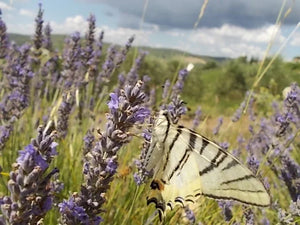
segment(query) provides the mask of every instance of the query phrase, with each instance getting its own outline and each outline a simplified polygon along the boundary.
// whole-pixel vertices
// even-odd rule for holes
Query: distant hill
[[[230,60],[230,58],[223,57],[219,57],[205,56],[193,54],[179,50],[175,49],[165,48],[158,48],[143,46],[136,46],[139,48],[149,52],[152,56],[154,56],[165,59],[174,58],[183,58],[185,61],[193,63],[199,63],[204,64],[207,62],[211,61],[215,61],[221,63],[227,60]],[[12,33],[9,34],[9,38],[12,42],[13,41],[19,45],[32,40],[32,36]],[[55,48],[60,50],[63,49],[65,38],[69,35],[54,34],[53,36],[52,34],[52,39],[54,47]],[[111,44],[105,42],[104,47],[106,47]]]

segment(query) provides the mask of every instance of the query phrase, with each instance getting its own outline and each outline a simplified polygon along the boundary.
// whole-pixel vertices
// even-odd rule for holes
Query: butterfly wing
[[[213,142],[189,129],[171,124],[166,114],[165,117],[160,116],[160,123],[156,124],[154,131],[154,138],[152,144],[156,157],[156,162],[154,179],[151,184],[152,191],[148,198],[148,203],[154,202],[158,208],[164,211],[166,205],[172,208],[175,202],[183,205],[189,201],[193,202],[195,198],[201,195],[217,199],[223,199],[234,200],[251,205],[262,206],[268,206],[270,203],[270,198],[263,184],[256,178],[254,174],[237,159],[229,153]],[[151,155],[148,160],[151,162]]]

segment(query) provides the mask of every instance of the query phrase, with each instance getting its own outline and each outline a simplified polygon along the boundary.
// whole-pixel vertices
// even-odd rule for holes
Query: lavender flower
[[[180,99],[180,96],[175,96],[177,97],[173,98],[167,107],[168,112],[171,117],[172,122],[176,124],[179,120],[182,115],[186,113],[187,110],[185,105],[183,101],[183,100]]]
[[[118,54],[116,56],[116,60],[115,64],[117,68],[118,67],[125,61],[126,57],[127,54],[131,47],[134,40],[134,36],[133,36],[129,38],[125,46],[126,47],[122,49],[120,53],[119,51]]]
[[[227,142],[221,142],[220,145],[221,148],[227,150],[229,147],[229,143]]]
[[[247,160],[249,166],[252,171],[256,172],[260,164],[261,163],[257,160],[267,155],[267,164],[269,164],[274,173],[281,177],[282,181],[286,186],[293,201],[295,202],[300,193],[300,185],[298,181],[300,177],[300,165],[292,159],[289,152],[292,150],[291,144],[298,131],[298,121],[300,120],[299,105],[299,88],[296,84],[292,84],[291,89],[286,98],[281,112],[277,104],[272,104],[275,111],[274,115],[269,119],[261,119],[260,128],[257,132],[252,128],[252,136],[246,146],[249,156]],[[274,160],[279,158],[279,161],[274,163]]]
[[[284,101],[284,113],[280,115],[277,114],[275,119],[279,126],[277,133],[278,136],[281,136],[285,134],[290,126],[290,124],[294,124],[298,130],[300,127],[300,111],[299,107],[300,103],[300,89],[295,83],[291,85],[291,90],[288,94]]]
[[[116,111],[118,109],[119,105],[119,98],[117,94],[115,93],[111,93],[110,95],[111,99],[108,103],[108,107],[113,111]]]
[[[170,85],[171,85],[169,80],[166,80],[166,81],[163,87],[162,99],[164,100],[167,99]]]
[[[239,107],[234,114],[231,119],[232,121],[233,122],[237,122],[240,118],[246,106],[246,102],[248,98],[249,94],[249,92],[247,92],[245,97],[243,101],[242,102]]]
[[[77,86],[81,84],[81,83],[84,78],[82,72],[81,68],[82,66],[81,59],[81,55],[82,51],[80,43],[80,33],[78,32],[74,32],[70,37],[66,39],[65,44],[63,55],[63,61],[62,82],[64,87],[70,88],[72,85],[77,84]]]
[[[258,159],[254,156],[256,155],[251,154],[253,155],[249,155],[247,158],[247,163],[251,171],[255,174],[257,173],[260,163]]]
[[[96,77],[99,72],[99,67],[98,69],[100,62],[100,58],[102,54],[103,42],[104,33],[102,30],[99,35],[99,37],[97,41],[95,41],[95,48],[91,55],[93,57],[86,57],[89,58],[89,59],[87,63],[89,67],[88,70],[90,79],[96,82]]]
[[[227,201],[222,200],[218,201],[218,204],[219,206],[222,210],[224,217],[225,221],[230,221],[232,218],[233,217],[232,210],[233,203],[231,201]]]
[[[300,168],[299,164],[292,160],[289,154],[287,153],[285,153],[280,156],[283,167],[284,168],[280,169],[282,178],[286,185],[289,191],[292,200],[296,202],[300,195]]]
[[[51,24],[47,23],[44,29],[44,34],[43,43],[42,43],[44,48],[50,50],[48,51],[52,51],[53,50],[53,46],[51,38],[51,34],[52,30],[50,25]]]
[[[256,117],[255,116],[254,109],[254,105],[255,99],[253,95],[251,95],[249,102],[248,108],[247,112],[248,110],[250,120],[253,121],[255,121]]]
[[[42,127],[39,127],[38,132],[38,136],[23,150],[19,152],[19,156],[17,160],[17,163],[13,164],[13,171],[10,172],[10,179],[8,182],[8,188],[11,194],[12,195],[3,197],[1,204],[1,210],[4,218],[7,223],[16,225],[23,224],[36,224],[43,219],[47,211],[49,211],[52,206],[54,190],[51,188],[52,184],[51,178],[54,174],[58,173],[58,169],[54,168],[52,171],[47,173],[47,170],[54,156],[57,154],[56,149],[57,145],[54,141],[55,136],[55,132],[51,132],[51,130],[46,130]]]
[[[7,62],[3,69],[4,83],[3,87],[6,93],[0,103],[0,118],[6,125],[6,132],[2,133],[1,138],[0,150],[3,148],[5,143],[8,138],[7,134],[11,133],[13,126],[12,126],[15,121],[22,116],[24,109],[29,106],[30,90],[30,83],[33,76],[31,59],[29,56],[29,52],[30,46],[25,44],[20,47],[19,49],[13,48],[7,58]]]
[[[194,224],[196,221],[196,219],[193,211],[187,207],[185,207],[184,211],[185,209],[185,216],[188,220],[190,223],[190,224]]]
[[[177,80],[175,84],[172,89],[171,99],[174,98],[176,98],[182,91],[184,84],[184,82],[187,76],[189,71],[187,69],[183,69],[179,71]]]
[[[4,148],[5,144],[9,138],[10,135],[13,129],[13,128],[12,124],[7,124],[9,125],[1,126],[0,127],[0,150],[2,150]]]
[[[155,108],[156,104],[156,92],[155,88],[152,88],[150,91],[148,104],[147,105],[148,108]]]
[[[7,29],[5,24],[3,20],[2,21],[1,12],[0,10],[0,59],[5,57],[7,54],[9,43],[7,32]]]
[[[92,132],[94,131],[92,130],[88,130],[85,136],[84,135],[84,140],[83,155],[86,155],[89,151],[89,150],[93,148],[95,140],[95,137]]]
[[[114,60],[116,55],[117,51],[115,46],[110,46],[107,51],[107,55],[105,61],[102,66],[102,70],[96,79],[96,93],[99,94],[100,94],[102,90],[102,86],[104,82],[108,82],[111,75],[114,70],[115,66]]]
[[[74,222],[74,224],[86,224],[86,225],[90,224],[89,221],[89,217],[85,211],[83,207],[76,205],[75,201],[75,197],[77,196],[71,196],[69,200],[65,200],[61,203],[58,204],[59,210],[60,213],[64,215],[66,219],[65,218],[66,221],[71,220],[75,221]],[[94,224],[99,224],[101,221],[101,216],[100,219],[99,223],[91,223]]]
[[[57,126],[58,136],[62,138],[63,138],[67,135],[68,127],[68,123],[70,114],[75,101],[75,98],[73,93],[64,93],[62,97],[62,101],[59,107],[58,112]]]
[[[88,24],[88,30],[85,36],[86,42],[83,54],[84,65],[87,67],[94,64],[95,56],[94,48],[95,40],[95,32],[96,24],[95,26],[96,20],[96,19],[94,15],[92,14],[91,13],[88,19],[87,18]]]
[[[196,130],[200,123],[201,114],[202,114],[201,108],[202,107],[198,106],[197,110],[196,110],[194,119],[193,121],[192,130]]]
[[[152,171],[147,171],[144,166],[144,162],[147,152],[148,151],[150,146],[151,134],[152,130],[149,128],[148,127],[142,134],[142,135],[145,140],[143,143],[140,156],[138,160],[135,160],[135,163],[138,170],[138,172],[134,173],[134,180],[137,185],[140,185],[144,183],[147,179],[153,175],[151,172]],[[154,123],[153,118],[149,118],[148,124],[152,124]]]
[[[139,78],[138,71],[140,68],[143,61],[145,57],[148,53],[146,52],[140,52],[139,56],[136,59],[134,64],[128,73],[126,77],[126,84],[132,85],[137,82],[138,78]]]
[[[50,83],[51,84],[53,89],[56,89],[61,75],[60,70],[60,62],[59,57],[57,54],[53,54],[55,55],[49,59],[45,64],[41,66],[40,70],[41,78],[42,79],[44,83],[43,85],[44,87],[46,83]],[[47,90],[41,89],[44,90],[47,94]]]
[[[245,225],[253,225],[255,224],[254,215],[253,211],[250,209],[246,209],[244,206],[244,214],[246,221],[245,220]]]
[[[126,78],[123,73],[120,73],[118,76],[118,87],[120,90],[123,86],[124,87],[126,79]]]
[[[143,84],[140,80],[135,86],[126,85],[124,90],[120,90],[120,96],[116,93],[110,95],[114,98],[108,102],[110,112],[107,116],[108,123],[107,121],[105,132],[100,135],[100,140],[95,143],[94,147],[90,149],[90,151],[85,150],[87,153],[84,158],[84,181],[79,194],[75,198],[73,197],[59,205],[62,218],[61,220],[66,224],[74,224],[79,221],[83,224],[99,224],[101,218],[97,215],[102,211],[101,207],[105,201],[105,194],[109,187],[118,166],[117,155],[118,150],[125,144],[129,142],[131,138],[128,134],[128,130],[136,123],[141,123],[148,117],[150,112],[140,105],[144,103],[146,95],[141,90]],[[78,217],[78,211],[79,211],[81,215],[88,215],[88,218],[84,217]],[[73,213],[73,209],[78,210]],[[73,207],[69,207],[70,203]]]
[[[223,117],[220,117],[218,120],[218,124],[217,125],[213,130],[213,134],[216,135],[218,134],[221,126],[222,126],[223,122]]]
[[[39,3],[39,10],[37,15],[35,19],[35,24],[36,22],[35,29],[35,35],[33,39],[35,49],[38,50],[42,47],[43,41],[43,32],[42,34],[44,20],[43,19],[43,14],[42,5],[43,4]]]

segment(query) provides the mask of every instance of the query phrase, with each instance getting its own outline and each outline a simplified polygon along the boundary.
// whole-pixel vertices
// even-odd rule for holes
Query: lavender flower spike
[[[54,142],[56,134],[54,131],[44,129],[43,127],[38,127],[38,134],[37,138],[32,140],[31,144],[25,147],[25,149],[19,152],[19,156],[16,163],[13,164],[13,171],[10,172],[10,179],[8,182],[8,189],[10,192],[10,196],[4,196],[0,204],[3,217],[7,224],[17,225],[38,224],[52,207],[53,195],[55,191],[52,187],[51,177],[59,171],[55,168],[50,172],[46,172],[54,156],[57,154],[56,149],[57,143]]]
[[[98,225],[102,220],[98,214],[104,211],[100,208],[106,200],[105,195],[116,172],[118,166],[117,153],[122,146],[130,141],[131,138],[128,134],[129,129],[136,123],[143,123],[151,112],[141,105],[145,103],[146,96],[142,91],[143,81],[138,81],[135,86],[126,85],[124,89],[119,92],[109,94],[111,99],[108,103],[110,111],[107,115],[107,122],[105,131],[100,136],[99,140],[95,142],[91,134],[87,134],[85,141],[84,170],[83,168],[84,178],[84,182],[79,193],[72,196],[59,205],[61,216],[61,221],[65,224],[75,224]]]
[[[193,121],[192,130],[196,130],[200,123],[201,114],[202,114],[201,108],[202,107],[198,106],[197,110],[196,110],[194,119]]]
[[[75,98],[73,93],[67,94],[68,93],[64,93],[62,99],[62,101],[59,107],[58,112],[57,129],[59,138],[60,137],[64,137],[67,135],[68,127],[68,123],[70,114],[72,109],[75,102]]]
[[[216,135],[218,134],[221,127],[223,123],[223,117],[220,117],[218,120],[218,124],[217,125],[213,130],[213,134]]]
[[[5,24],[1,17],[1,8],[0,10],[0,59],[5,57],[7,54],[9,43],[8,38],[6,25]]]
[[[51,34],[52,30],[49,23],[48,22],[44,29],[43,47],[49,50],[50,51],[52,51],[53,47],[52,41],[51,38]]]
[[[33,39],[35,49],[38,50],[42,47],[43,39],[43,32],[42,34],[43,26],[43,22],[44,24],[43,18],[43,14],[42,5],[43,4],[39,3],[39,10],[36,18],[35,19],[36,26],[35,29],[35,35]]]

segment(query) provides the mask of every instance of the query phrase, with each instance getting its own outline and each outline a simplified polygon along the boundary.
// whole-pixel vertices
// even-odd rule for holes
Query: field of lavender
[[[114,224],[118,225],[137,224],[161,224],[153,205],[146,206],[146,197],[150,188],[143,167],[143,157],[151,136],[151,125],[155,112],[166,108],[178,122],[214,140],[241,160],[263,181],[272,199],[270,207],[260,208],[229,201],[218,201],[201,197],[196,205],[191,205],[183,209],[179,207],[167,212],[164,224],[300,224],[300,141],[299,137],[300,111],[299,65],[284,64],[281,60],[275,61],[258,86],[252,89],[250,84],[260,78],[256,76],[240,80],[246,66],[249,74],[256,74],[258,62],[249,64],[244,57],[231,61],[222,68],[212,61],[201,67],[180,61],[172,61],[160,72],[157,65],[164,64],[149,56],[151,60],[147,61],[148,54],[131,47],[135,37],[130,37],[124,47],[113,46],[103,48],[104,33],[95,34],[95,18],[92,14],[88,19],[89,25],[87,33],[83,36],[76,32],[66,38],[63,50],[57,50],[53,47],[50,24],[44,24],[41,4],[35,20],[35,33],[30,43],[18,45],[11,41],[6,31],[6,26],[0,15],[0,124],[1,176],[0,188],[1,224],[25,225],[30,224]],[[225,71],[228,80],[219,85],[217,75]],[[292,74],[282,76],[283,68]],[[210,74],[204,78],[194,74]],[[221,104],[222,108],[216,109],[216,104]],[[242,102],[238,108],[237,102]]]

